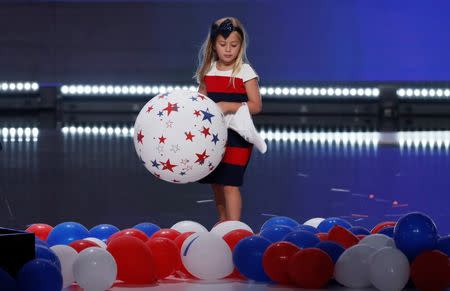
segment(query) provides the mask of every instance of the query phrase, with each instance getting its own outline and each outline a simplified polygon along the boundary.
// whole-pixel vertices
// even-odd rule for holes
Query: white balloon
[[[99,247],[100,247],[104,249],[108,248],[107,247],[107,245],[101,240],[97,238],[91,237],[83,239],[86,240],[96,243]]]
[[[369,235],[363,238],[358,244],[363,245],[367,245],[372,247],[378,250],[379,249],[386,247],[395,247],[395,243],[393,239],[383,234],[377,234],[379,233],[375,234]]]
[[[58,256],[61,266],[61,272],[63,279],[63,288],[67,288],[75,282],[75,279],[73,273],[73,265],[77,258],[79,254],[72,247],[65,245],[56,245],[49,248]]]
[[[174,183],[185,183],[194,182],[206,176],[218,166],[223,156],[227,139],[227,130],[223,113],[214,101],[200,93],[187,90],[174,90],[170,92],[157,95],[147,102],[138,115],[134,127],[134,144],[137,153],[147,170],[160,179]]]
[[[173,229],[179,231],[180,233],[191,232],[195,232],[199,233],[202,232],[206,232],[208,231],[204,226],[199,223],[192,221],[180,221],[172,226],[171,229]]]
[[[210,232],[222,237],[233,230],[240,229],[246,230],[251,232],[254,233],[252,229],[246,224],[240,221],[226,221],[218,224],[212,228]]]
[[[370,267],[369,268],[370,280],[375,287],[382,291],[398,291],[403,290],[409,280],[410,270],[409,262],[406,256],[398,249],[390,247],[386,247],[380,249],[372,255]]]
[[[73,266],[74,274],[76,280],[79,285],[86,290],[91,291],[101,291],[109,289],[112,286],[116,279],[117,273],[117,265],[112,255],[107,250],[100,248],[95,248],[91,247],[86,249],[79,253],[78,257]]]
[[[357,244],[349,248],[341,255],[336,263],[335,268],[335,272],[334,276],[337,281],[341,284],[347,287],[352,288],[366,288],[371,286],[369,271],[370,258],[372,254],[376,252],[375,248],[365,245],[361,245]]]
[[[209,280],[214,280],[223,278],[231,274],[234,268],[232,257],[232,253],[230,249],[223,239],[214,234],[207,232],[195,234],[188,237],[183,244],[180,252],[183,264],[188,271],[197,278]]]
[[[310,219],[303,223],[305,225],[313,226],[313,227],[317,228],[320,223],[325,219],[323,218],[314,218]]]

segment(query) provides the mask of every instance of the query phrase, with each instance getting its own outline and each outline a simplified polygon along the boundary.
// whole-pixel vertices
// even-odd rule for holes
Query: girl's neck
[[[233,69],[234,63],[235,62],[229,63],[225,63],[220,60],[217,60],[216,64],[216,68],[221,71],[228,71]]]

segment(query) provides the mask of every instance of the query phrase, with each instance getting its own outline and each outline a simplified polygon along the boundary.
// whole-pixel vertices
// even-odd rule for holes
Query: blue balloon
[[[394,234],[394,228],[393,226],[391,227],[386,227],[382,229],[377,233],[382,234],[383,234],[392,238],[393,238]]]
[[[312,226],[308,225],[300,225],[298,226],[294,228],[293,227],[293,231],[301,230],[308,231],[314,234],[315,234],[319,233],[318,229]]]
[[[107,224],[101,224],[94,227],[89,230],[90,236],[101,240],[106,243],[110,236],[120,231],[120,229],[113,225]]]
[[[313,247],[320,242],[320,239],[314,234],[308,231],[300,230],[289,233],[283,239],[283,241],[287,241],[292,243],[302,249],[304,248],[308,248]]]
[[[17,280],[19,287],[21,291],[61,291],[63,284],[63,279],[61,273],[55,265],[46,260],[39,259],[35,259],[28,262],[21,268],[17,275]]]
[[[417,212],[410,213],[400,218],[394,229],[394,240],[397,248],[403,252],[408,258],[411,261],[423,251],[432,250],[436,248],[438,239],[438,234],[436,226],[432,219],[423,213]]]
[[[280,241],[288,234],[294,230],[291,227],[279,225],[274,226],[268,227],[261,231],[260,236],[261,236],[267,239],[273,243],[276,242]]]
[[[49,261],[55,265],[58,269],[59,270],[61,270],[61,266],[60,261],[57,255],[49,248],[44,246],[38,245],[36,245],[35,248],[35,255],[36,259],[40,259]]]
[[[353,226],[355,227],[352,227],[348,230],[351,232],[355,235],[370,235],[370,231],[363,227],[357,226]]]
[[[336,225],[342,226],[343,227],[347,229],[350,229],[352,226],[349,222],[341,218],[337,217],[329,217],[331,218],[327,218],[320,223],[317,228],[319,231],[320,232],[324,233],[328,233],[331,228]]]
[[[447,236],[439,238],[437,245],[437,249],[442,252],[446,254],[450,257],[450,235]]]
[[[53,228],[53,229],[49,234],[47,239],[47,243],[51,246],[58,245],[67,245],[74,241],[82,239],[89,237],[89,231],[82,225],[78,223],[74,222],[65,222],[60,224],[59,224]]]
[[[234,264],[239,272],[246,277],[252,280],[266,282],[270,281],[270,279],[265,273],[263,269],[262,260],[265,250],[270,246],[271,242],[265,238],[260,236],[251,236],[243,239],[238,242],[233,252],[233,260]]]
[[[5,291],[17,291],[17,284],[16,282],[10,274],[1,268],[0,269],[0,290]]]
[[[161,229],[160,227],[152,223],[140,223],[136,225],[133,228],[143,231],[149,237],[151,237],[153,234]]]
[[[260,232],[262,232],[265,228],[278,225],[287,226],[292,228],[296,227],[300,225],[297,221],[291,218],[283,216],[277,216],[269,219],[262,225]]]
[[[35,236],[35,245],[40,245],[48,248],[49,247],[48,243]]]
[[[346,249],[339,244],[335,242],[329,241],[320,241],[315,247],[320,249],[324,251],[330,256],[333,261],[334,265],[335,264],[341,255],[345,250]]]

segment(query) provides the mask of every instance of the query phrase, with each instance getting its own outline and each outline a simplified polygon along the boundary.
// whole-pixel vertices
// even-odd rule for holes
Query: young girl
[[[199,92],[214,100],[225,114],[235,113],[245,101],[251,114],[261,112],[262,105],[258,82],[258,76],[248,63],[246,55],[247,35],[241,23],[235,18],[229,17],[220,19],[214,22],[199,54],[200,64],[195,76],[199,84]],[[228,140],[224,157],[218,167],[209,175],[199,182],[212,184],[220,220],[240,220],[242,204],[239,186],[243,185],[243,177],[251,155],[252,145],[233,130],[228,129]]]

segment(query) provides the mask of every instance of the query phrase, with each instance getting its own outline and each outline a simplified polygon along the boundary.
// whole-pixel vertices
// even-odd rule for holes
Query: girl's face
[[[218,35],[215,42],[214,48],[217,54],[219,61],[226,65],[230,65],[234,63],[239,53],[241,46],[241,41],[239,37],[239,32],[233,31],[226,40],[222,35]]]

